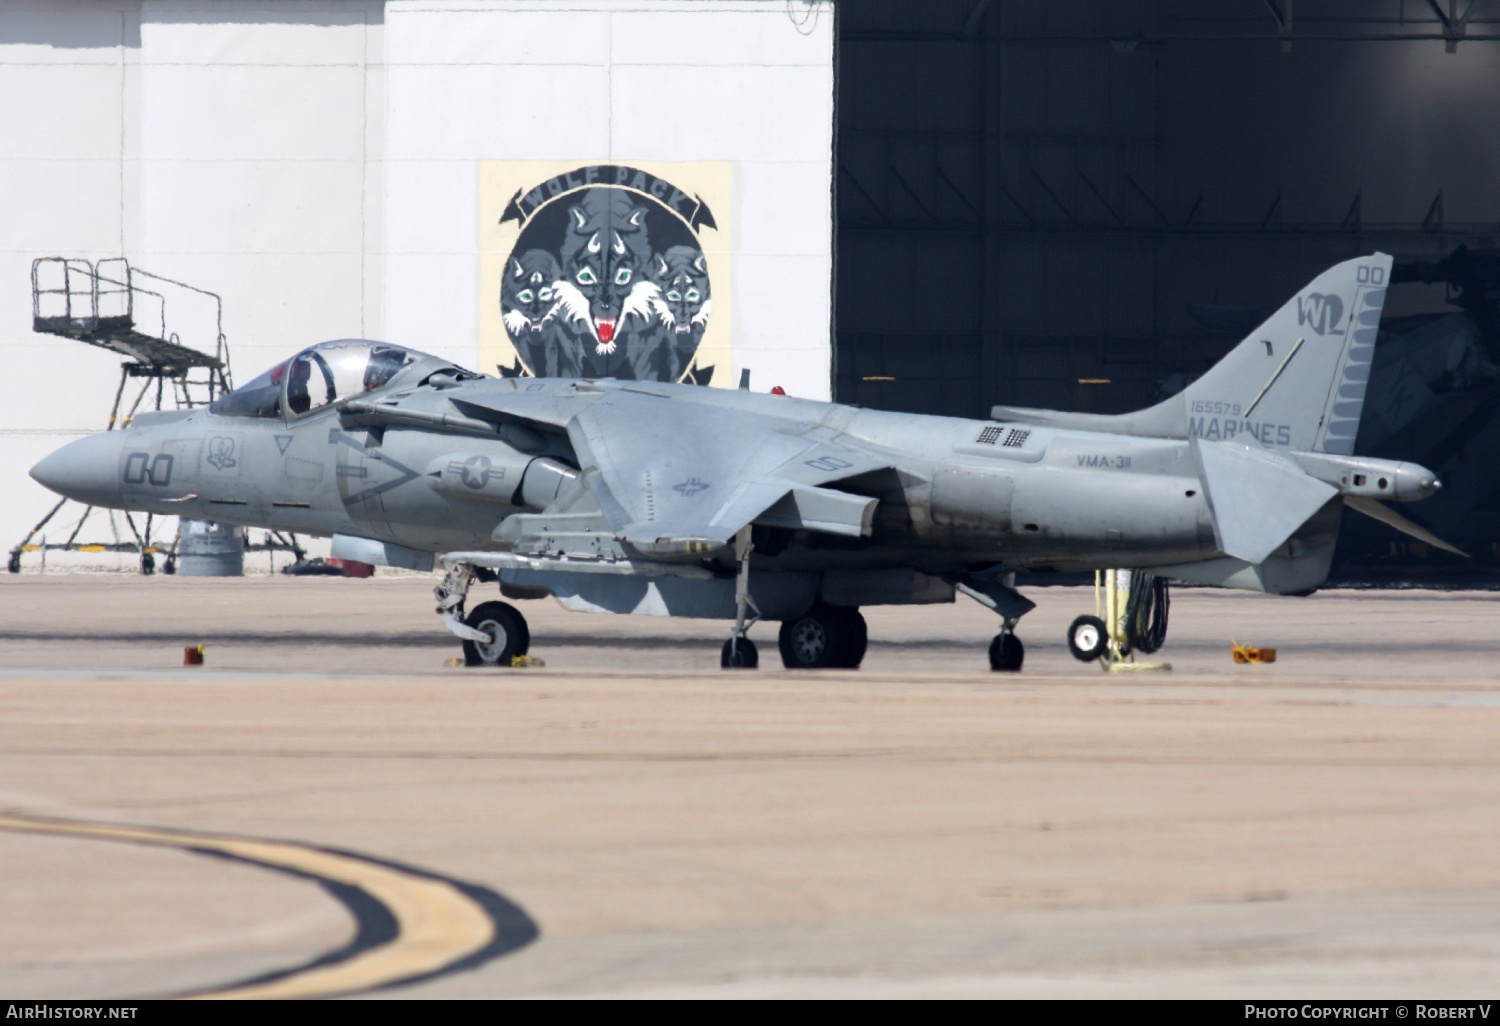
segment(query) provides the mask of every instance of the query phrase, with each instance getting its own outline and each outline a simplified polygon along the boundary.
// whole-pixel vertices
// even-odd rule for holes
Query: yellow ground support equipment
[[[1099,656],[1100,667],[1109,672],[1171,671],[1171,663],[1139,663],[1134,660],[1137,649],[1148,654],[1156,650],[1165,636],[1166,616],[1166,582],[1140,571],[1124,570],[1096,571],[1095,589],[1096,615],[1105,623],[1108,639],[1103,654]]]

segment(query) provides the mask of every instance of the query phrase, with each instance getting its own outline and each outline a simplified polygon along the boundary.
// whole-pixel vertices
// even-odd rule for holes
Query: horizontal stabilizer
[[[1226,554],[1254,564],[1263,562],[1339,491],[1335,488],[1308,475],[1290,461],[1249,445],[1194,439],[1193,448],[1212,515],[1219,549]]]
[[[1346,496],[1344,501],[1350,507],[1397,530],[1432,546],[1466,558],[1470,558],[1468,553],[1451,544],[1444,541],[1375,499],[1357,496]]]

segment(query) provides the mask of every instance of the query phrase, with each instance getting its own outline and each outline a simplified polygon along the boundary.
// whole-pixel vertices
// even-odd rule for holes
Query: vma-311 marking
[[[1147,409],[1117,417],[996,406],[989,421],[885,412],[769,394],[637,381],[491,378],[402,347],[356,339],[314,345],[204,409],[139,415],[129,428],[75,441],[37,464],[31,475],[55,492],[96,505],[331,536],[333,555],[380,565],[447,572],[437,590],[439,612],[473,665],[508,665],[530,647],[525,618],[510,604],[491,600],[465,610],[471,585],[498,579],[507,598],[555,596],[570,610],[733,619],[722,665],[754,666],[758,656],[745,631],[758,619],[781,621],[780,650],[787,667],[854,667],[866,651],[863,605],[952,602],[960,591],[994,609],[1002,622],[989,654],[994,670],[1019,670],[1024,655],[1014,625],[1034,605],[1013,588],[1016,570],[1134,568],[1187,582],[1287,594],[1309,593],[1327,578],[1343,507],[1350,506],[1435,545],[1451,548],[1382,503],[1429,497],[1440,484],[1423,466],[1352,455],[1392,259],[1376,253],[1337,265],[1318,277],[1185,391]]]

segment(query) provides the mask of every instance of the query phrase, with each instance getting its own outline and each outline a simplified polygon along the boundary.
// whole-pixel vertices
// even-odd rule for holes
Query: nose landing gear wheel
[[[1068,630],[1067,638],[1069,648],[1074,657],[1081,661],[1092,662],[1105,654],[1109,639],[1105,623],[1100,618],[1090,615],[1083,615],[1075,619]]]
[[[758,652],[754,643],[747,638],[742,638],[737,641],[732,640],[725,642],[721,654],[721,668],[728,669],[753,669],[758,667]]]
[[[504,602],[486,602],[477,607],[465,617],[464,622],[469,626],[487,635],[491,639],[487,642],[464,640],[463,647],[466,666],[510,666],[514,657],[526,654],[529,649],[529,630],[523,616],[515,608]]]
[[[1024,660],[1024,647],[1019,639],[1014,634],[1002,633],[995,637],[989,648],[989,658],[992,671],[1003,672],[1019,672]]]

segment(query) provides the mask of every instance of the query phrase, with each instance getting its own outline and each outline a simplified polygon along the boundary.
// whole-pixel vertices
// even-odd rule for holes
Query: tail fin
[[[991,413],[993,420],[1146,436],[1240,442],[1271,448],[1350,455],[1354,446],[1392,262],[1390,255],[1377,253],[1337,264],[1317,277],[1185,391],[1149,408],[1123,415],[1071,413],[995,405]]]
[[[1262,446],[1352,455],[1392,263],[1390,255],[1378,253],[1338,264],[1319,275],[1212,368],[1171,401],[1180,402],[1187,419],[1187,435],[1211,440],[1258,441]]]

